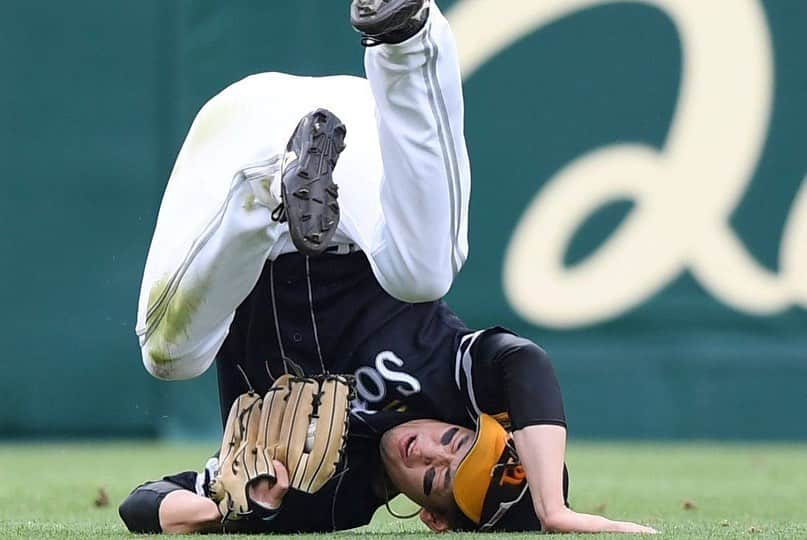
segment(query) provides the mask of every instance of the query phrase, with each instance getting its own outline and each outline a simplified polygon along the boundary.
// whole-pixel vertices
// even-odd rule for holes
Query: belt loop
[[[331,246],[326,249],[326,252],[333,254],[340,255],[346,255],[357,251],[356,247],[354,243],[350,243],[348,244],[338,244]]]

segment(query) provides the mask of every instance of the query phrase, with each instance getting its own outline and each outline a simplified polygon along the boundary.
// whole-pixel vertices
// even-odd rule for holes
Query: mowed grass
[[[807,538],[807,445],[592,443],[571,441],[568,459],[572,480],[571,502],[575,509],[646,523],[660,529],[664,538]],[[215,445],[165,445],[138,443],[25,444],[0,444],[0,539],[31,538],[132,538],[117,517],[117,506],[135,485],[163,474],[200,467]],[[339,534],[343,537],[424,538],[433,537],[416,519],[400,522],[381,510],[370,527]],[[398,499],[393,505],[400,511],[412,509],[412,503]],[[101,489],[108,495],[108,504],[95,505]],[[332,535],[310,535],[306,538],[324,538]],[[496,535],[499,539],[519,535]]]

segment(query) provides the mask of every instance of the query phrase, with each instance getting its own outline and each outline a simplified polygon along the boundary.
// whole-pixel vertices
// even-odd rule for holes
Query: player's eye
[[[456,453],[462,448],[465,446],[467,442],[471,439],[471,435],[466,435],[463,437],[458,439],[458,440],[453,449],[453,452]]]

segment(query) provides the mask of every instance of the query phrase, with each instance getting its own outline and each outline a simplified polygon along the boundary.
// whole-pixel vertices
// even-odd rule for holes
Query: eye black
[[[426,471],[424,475],[423,486],[424,492],[426,496],[429,496],[433,488],[433,483],[436,473],[435,469],[431,468]]]

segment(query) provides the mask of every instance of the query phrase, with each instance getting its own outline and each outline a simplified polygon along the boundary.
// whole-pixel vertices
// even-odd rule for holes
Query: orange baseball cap
[[[486,414],[481,414],[477,420],[475,439],[469,451],[458,466],[453,485],[453,495],[459,509],[481,530],[507,530],[514,531],[541,530],[540,521],[535,513],[527,483],[526,474],[519,460],[511,437],[497,420]],[[568,492],[568,477],[564,466],[564,499]]]

